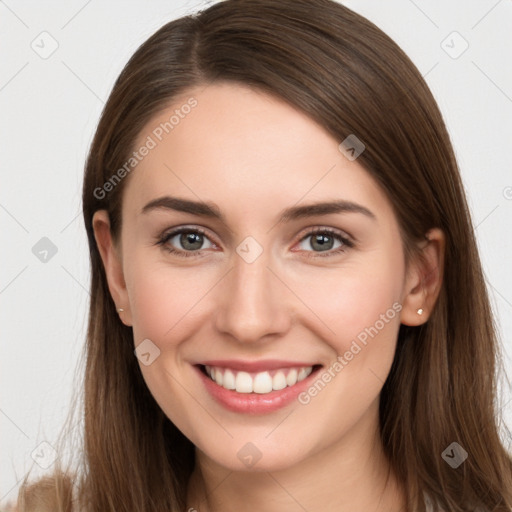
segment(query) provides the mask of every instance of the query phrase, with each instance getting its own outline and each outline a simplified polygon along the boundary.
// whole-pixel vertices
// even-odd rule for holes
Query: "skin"
[[[188,507],[202,511],[399,510],[404,506],[403,489],[389,469],[378,433],[378,409],[380,392],[392,365],[400,323],[417,326],[426,321],[437,297],[442,274],[443,233],[434,228],[418,246],[426,260],[413,259],[406,268],[398,223],[388,198],[357,160],[351,162],[338,150],[339,143],[312,120],[278,99],[241,85],[218,83],[190,90],[152,120],[141,133],[136,147],[192,95],[199,104],[139,163],[128,179],[123,195],[121,240],[116,247],[111,240],[107,212],[97,211],[92,222],[114,302],[125,311],[119,314],[122,322],[133,328],[135,346],[148,337],[161,352],[150,366],[140,365],[145,381],[162,410],[196,446],[196,465],[188,490]],[[251,416],[228,411],[211,399],[191,364],[210,359],[279,359],[320,363],[327,369],[365,328],[371,326],[395,304],[402,308],[306,406],[295,401],[276,412]],[[280,212],[287,207],[342,198],[370,209],[375,218],[356,212],[329,214],[277,223]],[[200,255],[181,259],[155,243],[160,234],[183,225],[206,229]],[[226,217],[226,223],[197,215],[161,209],[141,214],[145,204],[164,195],[214,202]],[[355,243],[336,254],[340,242],[328,238],[328,258],[308,234],[316,227],[337,229]],[[256,239],[264,252],[250,264],[235,251],[247,235]],[[245,467],[236,454],[249,441],[261,452],[262,458],[252,468]],[[185,252],[178,235],[166,244]]]

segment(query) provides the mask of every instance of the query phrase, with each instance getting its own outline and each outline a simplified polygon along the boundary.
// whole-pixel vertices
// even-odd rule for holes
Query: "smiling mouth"
[[[255,372],[240,371],[229,368],[205,365],[199,365],[202,372],[211,380],[224,389],[246,394],[258,394],[262,395],[281,390],[295,385],[305,379],[312,373],[321,368],[321,365],[294,367]]]

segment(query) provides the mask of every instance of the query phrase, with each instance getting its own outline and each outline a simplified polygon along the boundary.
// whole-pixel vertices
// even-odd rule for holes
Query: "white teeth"
[[[273,388],[273,383],[272,378],[268,372],[261,372],[256,375],[253,381],[253,391],[260,394],[269,393]]]
[[[297,380],[297,371],[296,369],[292,369],[288,374],[286,378],[287,385],[290,386],[296,384]]]
[[[223,374],[221,370],[217,368],[217,369],[214,370],[215,374],[215,380],[218,385],[222,386],[223,384]]]
[[[297,380],[297,381],[301,381],[303,380],[311,373],[312,369],[311,367],[307,368],[301,368],[298,373]]]
[[[249,373],[243,372],[238,372],[235,381],[235,387],[237,392],[242,393],[251,393],[253,390],[253,380]]]
[[[282,371],[278,371],[274,376],[272,380],[272,388],[275,390],[279,390],[284,389],[287,385],[286,377]]]
[[[273,376],[267,371],[260,372],[252,375],[248,372],[240,371],[217,367],[205,366],[206,372],[214,382],[228,390],[235,390],[239,393],[250,393],[267,394],[274,390],[281,390],[288,386],[292,386],[308,377],[313,370],[313,366],[299,368],[283,369],[276,371]]]
[[[227,369],[224,373],[223,380],[223,387],[229,390],[234,390],[236,387],[235,376],[231,370]]]

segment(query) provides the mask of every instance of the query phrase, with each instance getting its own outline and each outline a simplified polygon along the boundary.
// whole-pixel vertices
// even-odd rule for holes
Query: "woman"
[[[168,23],[139,48],[118,78],[101,118],[87,161],[83,192],[84,218],[90,246],[92,277],[84,398],[84,457],[76,471],[56,469],[55,476],[20,490],[20,510],[37,510],[48,499],[48,510],[253,510],[485,510],[512,510],[512,460],[499,439],[495,398],[497,342],[466,200],[446,128],[430,91],[414,65],[389,37],[364,18],[329,0],[226,0],[198,14]]]

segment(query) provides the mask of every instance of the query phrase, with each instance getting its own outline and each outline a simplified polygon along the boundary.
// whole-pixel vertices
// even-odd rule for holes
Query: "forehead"
[[[337,198],[364,203],[390,213],[390,206],[377,184],[357,161],[350,161],[339,150],[340,141],[336,140],[314,121],[288,104],[265,93],[238,84],[220,83],[189,89],[170,106],[155,116],[140,133],[135,147],[150,146],[132,172],[124,194],[123,209],[128,214],[138,212],[148,202],[166,194],[198,200],[212,200],[236,216],[253,213],[263,209],[269,214],[295,203]]]

